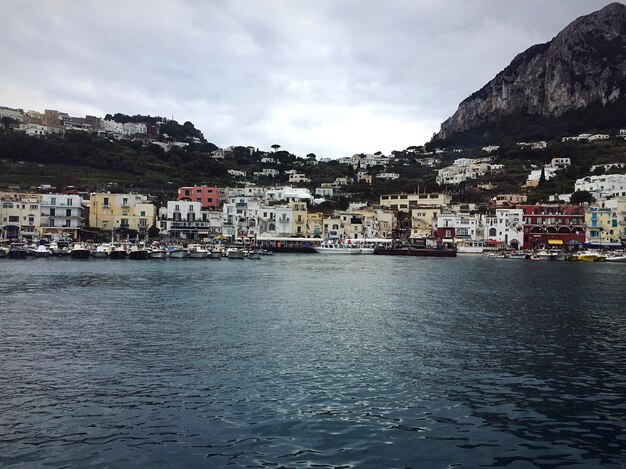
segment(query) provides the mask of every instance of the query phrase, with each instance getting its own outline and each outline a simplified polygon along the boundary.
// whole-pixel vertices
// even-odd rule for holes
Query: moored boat
[[[26,248],[25,248],[23,244],[12,244],[9,248],[7,255],[8,258],[15,259],[26,259],[28,254],[28,252]]]
[[[39,245],[35,251],[34,256],[38,258],[45,258],[50,257],[52,253],[51,252],[45,245]]]
[[[109,252],[109,258],[113,260],[117,260],[126,259],[128,253],[127,252],[122,246],[116,245],[112,245]]]
[[[357,244],[347,243],[338,243],[326,241],[317,246],[313,247],[316,252],[322,254],[362,254],[362,250]],[[373,254],[373,249],[370,253]]]
[[[189,259],[206,259],[208,256],[208,251],[200,245],[198,244],[192,244],[188,246]]]
[[[149,250],[142,248],[138,246],[135,245],[130,248],[128,255],[129,259],[134,260],[144,260],[148,259],[149,254]]]
[[[229,259],[239,260],[243,260],[245,257],[245,252],[237,248],[229,248],[226,252],[226,256]]]
[[[111,244],[105,243],[96,246],[94,250],[93,248],[91,252],[91,257],[96,258],[106,258],[110,255],[109,254],[111,248]]]
[[[88,259],[91,255],[89,248],[85,244],[81,243],[74,243],[70,252],[70,256],[74,259]]]
[[[168,257],[171,258],[179,259],[186,258],[189,256],[189,252],[184,247],[180,246],[170,246],[168,249]]]

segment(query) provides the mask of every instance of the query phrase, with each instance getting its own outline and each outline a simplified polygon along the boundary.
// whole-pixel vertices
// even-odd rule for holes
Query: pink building
[[[220,199],[219,195],[220,193],[219,188],[215,187],[206,186],[202,186],[182,187],[178,189],[178,200],[182,200],[194,202],[200,202],[203,208],[211,208],[215,209],[220,207]]]

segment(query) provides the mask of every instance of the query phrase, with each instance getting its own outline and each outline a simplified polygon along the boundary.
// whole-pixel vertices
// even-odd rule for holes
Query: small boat
[[[626,253],[612,253],[608,255],[606,257],[606,262],[626,263]]]
[[[526,252],[522,251],[516,251],[508,254],[508,258],[511,259],[519,260],[520,259],[528,259],[530,256]]]
[[[49,246],[50,251],[52,252],[52,256],[57,257],[65,257],[70,256],[70,250],[66,242],[60,242],[52,241]]]
[[[230,258],[228,259],[243,260],[245,257],[245,252],[237,248],[229,248],[226,252],[226,257]]]
[[[70,252],[70,256],[74,259],[88,259],[91,255],[89,248],[85,244],[81,243],[74,243]]]
[[[39,245],[35,251],[35,254],[34,254],[36,258],[47,258],[51,256],[52,252],[44,245]]]
[[[126,259],[126,258],[128,254],[126,250],[121,246],[117,245],[112,245],[109,252],[109,258],[113,260],[117,260]]]
[[[128,255],[129,259],[134,260],[144,260],[148,259],[149,254],[149,250],[133,245],[130,249]]]
[[[250,251],[247,257],[248,259],[253,260],[260,260],[261,258],[261,254],[260,250],[253,250],[251,251]]]
[[[8,248],[1,246],[0,247],[0,258],[4,258],[7,257],[9,250]]]
[[[8,258],[15,259],[26,259],[28,254],[28,252],[26,248],[25,248],[23,244],[12,244],[9,248],[7,255]]]
[[[158,246],[152,246],[149,251],[148,256],[149,259],[166,259],[167,257],[167,252],[165,248]]]
[[[111,249],[111,245],[107,243],[103,244],[101,244],[91,251],[91,256],[94,258],[107,258]]]
[[[222,254],[221,252],[217,250],[213,250],[212,252],[211,250],[208,256],[210,260],[221,260],[222,256]]]
[[[569,259],[572,260],[582,262],[605,262],[607,257],[601,254],[598,251],[588,250],[586,251],[582,251],[578,253],[573,254]]]
[[[168,257],[170,258],[174,258],[179,259],[186,258],[189,256],[189,252],[184,247],[180,246],[170,246],[168,249]]]
[[[206,259],[208,256],[208,251],[198,244],[192,244],[188,246],[189,259]]]

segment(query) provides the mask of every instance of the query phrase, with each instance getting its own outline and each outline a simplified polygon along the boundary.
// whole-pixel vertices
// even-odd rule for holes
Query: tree
[[[155,226],[157,225],[152,225],[148,230],[148,234],[149,238],[156,238],[159,236],[160,232],[160,230]]]
[[[590,192],[585,190],[580,191],[576,191],[572,194],[570,199],[570,203],[574,205],[580,205],[584,203],[590,204],[594,202],[594,198]]]
[[[310,160],[314,160],[316,159],[316,155],[314,153],[310,153],[306,155],[307,159]]]
[[[280,148],[282,147],[278,144],[274,144],[270,146],[272,147],[270,148],[273,148],[274,152],[275,152]]]

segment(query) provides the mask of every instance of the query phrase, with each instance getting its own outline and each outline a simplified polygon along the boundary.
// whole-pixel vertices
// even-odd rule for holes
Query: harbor
[[[622,297],[613,293],[626,288],[623,266],[608,263],[508,262],[475,255],[444,259],[379,256],[276,254],[255,262],[173,260],[144,262],[64,259],[0,260],[1,382],[0,465],[80,466],[89,461],[105,461],[110,466],[138,465],[243,466],[274,460],[288,467],[322,465],[330,458],[334,465],[409,466],[416,452],[452,464],[490,465],[494,454],[507,454],[511,462],[539,464],[547,458],[568,462],[583,461],[587,467],[624,460],[626,454],[619,440],[624,430],[616,387],[624,382],[623,345],[626,341]]]

